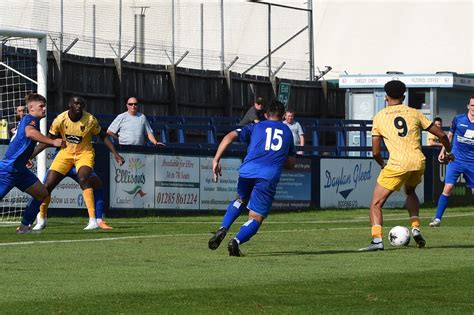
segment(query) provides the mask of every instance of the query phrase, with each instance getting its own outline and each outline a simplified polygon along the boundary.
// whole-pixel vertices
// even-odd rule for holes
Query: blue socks
[[[444,213],[447,207],[448,201],[449,196],[447,196],[443,194],[441,194],[439,198],[436,213],[436,217],[434,218],[441,220]]]
[[[237,199],[229,204],[229,206],[228,206],[222,222],[222,227],[224,227],[228,230],[235,220],[239,217],[242,212],[246,207],[241,201]]]
[[[39,212],[39,208],[42,202],[42,201],[31,198],[26,207],[24,211],[23,216],[21,223],[26,226],[32,225],[36,218],[36,217]]]
[[[93,189],[95,204],[95,215],[97,219],[101,219],[103,218],[104,202],[104,194],[103,189]]]
[[[254,219],[249,219],[248,221],[244,223],[238,233],[235,237],[239,242],[239,244],[242,244],[250,240],[251,237],[256,234],[259,229],[261,225],[261,223]]]
[[[222,222],[222,226],[228,230],[236,219],[239,217],[242,212],[247,206],[238,199],[229,204],[228,206]],[[254,219],[250,219],[243,224],[238,233],[235,237],[238,241],[240,245],[250,240],[251,237],[256,234],[260,227],[261,223]]]

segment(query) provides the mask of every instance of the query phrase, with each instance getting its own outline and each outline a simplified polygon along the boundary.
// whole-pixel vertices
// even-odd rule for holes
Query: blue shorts
[[[8,192],[14,187],[16,187],[23,192],[37,182],[38,180],[37,176],[28,169],[24,168],[24,169],[17,170],[13,172],[6,171],[0,168],[0,199],[3,199]]]
[[[466,186],[470,188],[474,188],[474,166],[460,162],[454,161],[449,163],[447,167],[445,179],[445,184],[455,184],[462,173],[466,182]]]
[[[264,179],[258,178],[245,178],[239,177],[238,181],[237,190],[238,195],[242,199],[249,200],[247,207],[248,209],[253,211],[266,218],[268,214],[275,196],[277,183],[274,183]]]

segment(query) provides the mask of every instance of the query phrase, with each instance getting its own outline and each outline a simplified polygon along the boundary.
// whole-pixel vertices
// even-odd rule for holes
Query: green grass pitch
[[[212,251],[206,247],[212,231],[219,227],[221,216],[156,217],[108,220],[114,229],[110,231],[82,231],[87,221],[83,218],[51,218],[45,231],[38,235],[16,235],[14,226],[0,225],[0,313],[69,314],[141,314],[145,313],[166,314],[191,314],[196,313],[227,314],[269,313],[273,314],[344,313],[410,314],[421,313],[474,314],[474,212],[472,208],[449,208],[440,229],[426,227],[435,209],[421,209],[423,233],[427,241],[427,248],[417,249],[412,241],[407,248],[393,248],[385,240],[385,252],[360,253],[357,249],[368,245],[371,237],[367,209],[351,210],[312,211],[295,213],[272,213],[257,234],[249,243],[240,246],[246,257],[228,257],[226,243],[245,220],[245,216],[240,217],[218,250]],[[390,227],[397,225],[409,225],[406,210],[384,210],[384,239]]]

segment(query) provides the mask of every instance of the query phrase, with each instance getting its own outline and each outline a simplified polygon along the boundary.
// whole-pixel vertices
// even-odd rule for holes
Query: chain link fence
[[[229,67],[234,72],[268,76],[270,72],[275,73],[280,66],[277,76],[283,78],[305,80],[310,79],[310,52],[309,15],[307,11],[284,7],[272,6],[240,0],[210,0],[202,2],[187,0],[142,1],[134,0],[78,0],[74,1],[54,0],[1,0],[0,5],[0,25],[46,31],[50,34],[48,50],[61,49],[71,54],[109,58],[121,57],[128,61],[135,61],[136,56],[140,51],[137,46],[136,33],[140,28],[136,26],[136,19],[143,18],[144,48],[142,58],[145,63],[166,65],[175,63],[184,56],[178,66],[190,68],[209,70],[221,70]],[[294,0],[290,5],[296,8],[306,9],[309,5],[301,0]],[[271,60],[264,58],[269,52],[269,48],[274,50],[290,39],[292,39],[271,55]]]

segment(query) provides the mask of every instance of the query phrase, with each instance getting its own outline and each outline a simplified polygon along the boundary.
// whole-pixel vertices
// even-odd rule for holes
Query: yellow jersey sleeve
[[[67,112],[63,112],[64,113],[59,114],[53,121],[52,125],[50,126],[49,133],[55,136],[62,136],[63,132],[64,133],[62,129],[62,124],[64,121],[65,113],[67,114]]]
[[[372,136],[381,136],[379,124],[379,120],[377,115],[376,115],[373,120],[372,127]]]
[[[91,115],[91,133],[94,137],[95,136],[99,135],[101,128],[99,123],[96,117],[95,117]]]
[[[420,122],[421,128],[424,130],[428,129],[431,126],[432,122],[432,121],[428,119],[425,115],[418,111],[416,111],[418,118]]]

